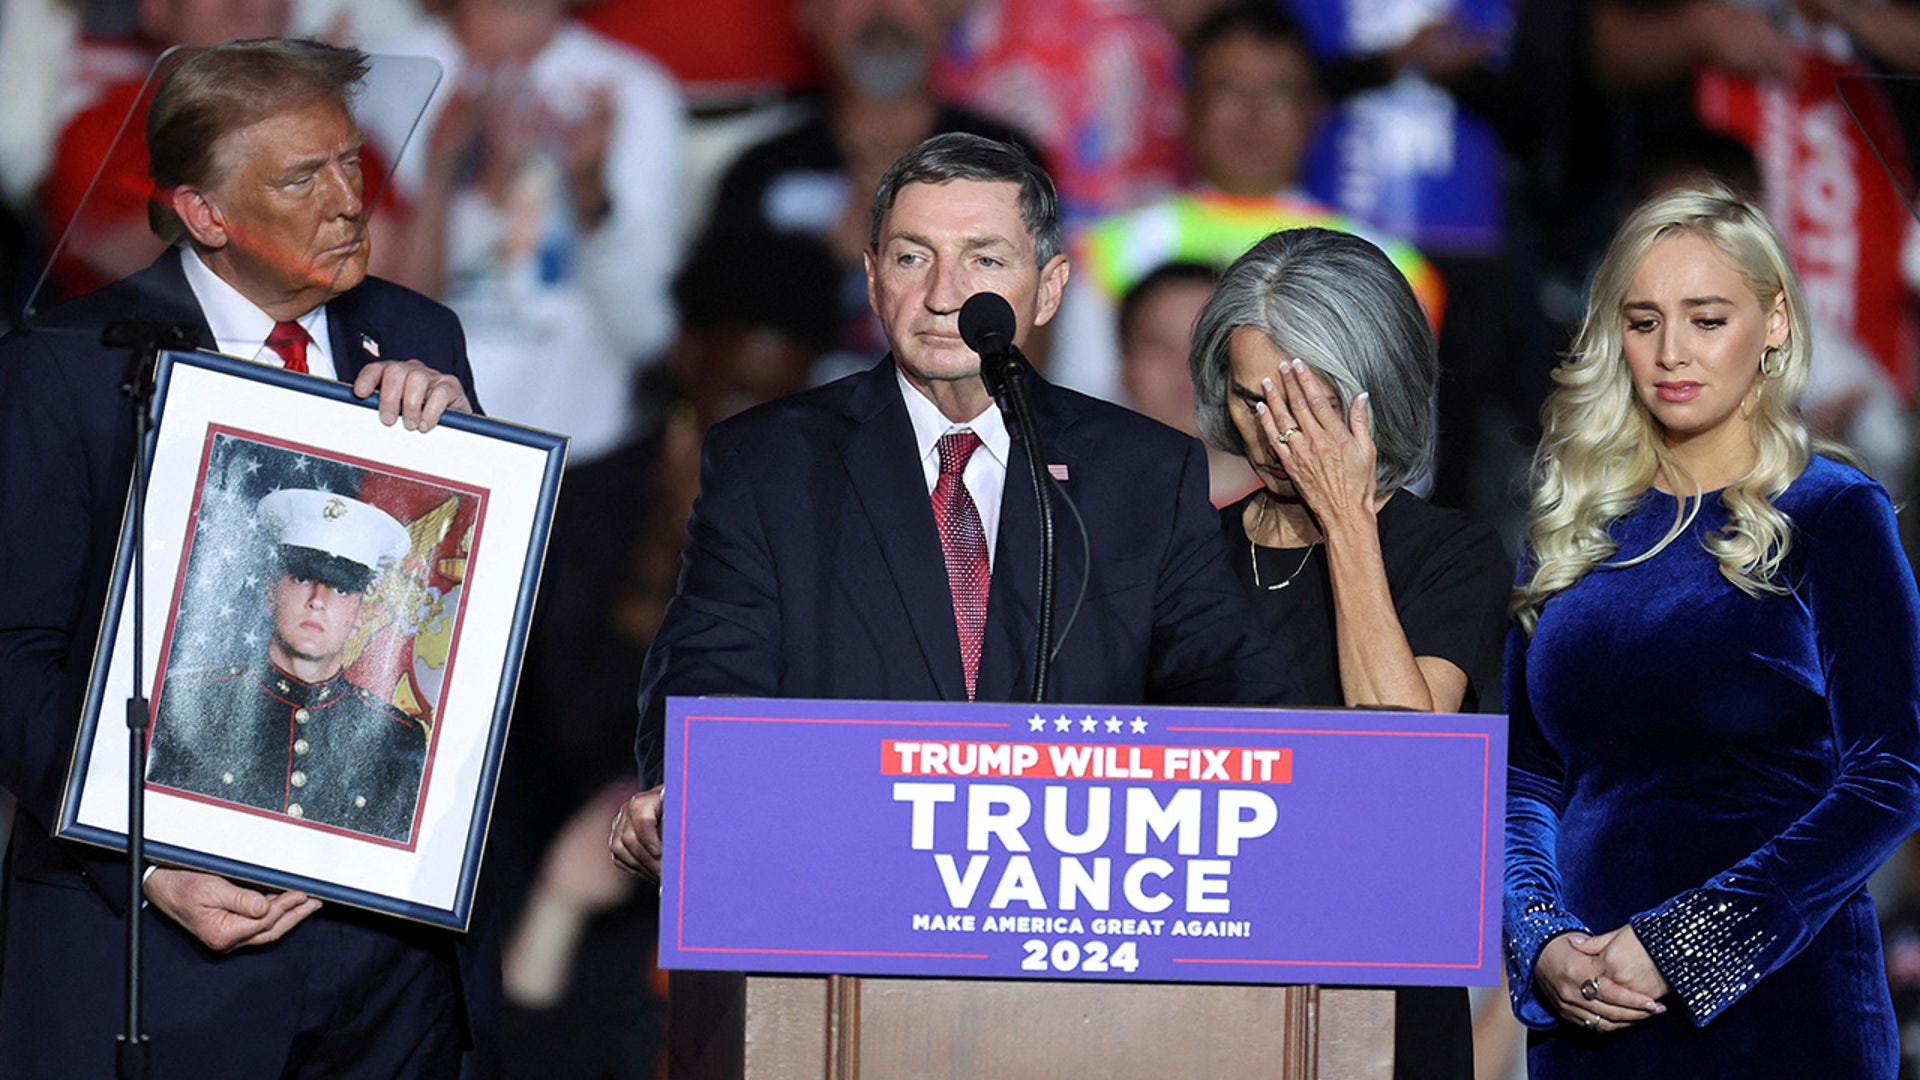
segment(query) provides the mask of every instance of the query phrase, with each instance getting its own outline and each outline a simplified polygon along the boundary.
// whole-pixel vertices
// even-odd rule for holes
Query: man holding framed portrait
[[[107,597],[133,461],[132,404],[119,390],[127,354],[100,344],[100,327],[122,318],[183,326],[195,345],[349,383],[359,398],[378,393],[382,421],[426,432],[448,411],[473,412],[476,400],[458,320],[436,302],[367,275],[366,206],[350,98],[367,71],[365,54],[308,41],[264,40],[221,45],[188,56],[162,83],[148,112],[155,231],[174,246],[144,271],[38,318],[0,343],[0,713],[0,784],[18,796],[0,994],[0,1073],[14,1078],[109,1074],[122,987],[121,928],[127,885],[119,856],[51,839]],[[498,989],[494,940],[321,905],[300,891],[266,891],[202,871],[160,866],[146,872],[146,998],[155,1078],[325,1074],[439,1077],[459,1071]]]

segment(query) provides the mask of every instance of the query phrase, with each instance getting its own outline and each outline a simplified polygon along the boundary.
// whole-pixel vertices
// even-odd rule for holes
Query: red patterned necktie
[[[303,373],[308,373],[307,352],[310,339],[307,331],[296,322],[282,321],[277,322],[265,342],[265,346],[281,357],[286,370]]]
[[[981,441],[972,431],[955,431],[942,436],[938,444],[940,475],[930,498],[946,562],[968,698],[974,700],[988,604],[990,572],[983,522],[960,473]]]

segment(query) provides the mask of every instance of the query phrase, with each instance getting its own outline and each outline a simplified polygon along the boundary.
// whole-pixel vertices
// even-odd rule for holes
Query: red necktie
[[[310,338],[306,330],[296,322],[282,321],[277,322],[265,342],[265,346],[281,357],[286,370],[303,373],[308,373],[307,352]]]
[[[962,470],[981,440],[969,430],[946,433],[939,441],[940,474],[932,495],[932,506],[946,563],[969,701],[974,699],[988,604],[990,572],[984,529],[978,510],[962,478]]]

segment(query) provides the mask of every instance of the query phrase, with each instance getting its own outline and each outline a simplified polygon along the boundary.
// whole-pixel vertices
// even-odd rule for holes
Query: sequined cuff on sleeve
[[[1645,949],[1697,1026],[1704,1026],[1751,988],[1767,967],[1763,961],[1781,936],[1760,918],[1760,907],[1752,891],[1730,876],[1672,898],[1660,906],[1629,920]]]
[[[1552,1010],[1534,998],[1534,968],[1543,949],[1553,938],[1569,932],[1591,933],[1583,923],[1551,901],[1539,899],[1520,904],[1510,902],[1505,917],[1506,955],[1508,986],[1516,1017],[1528,1027],[1544,1028],[1553,1026],[1560,1019]]]

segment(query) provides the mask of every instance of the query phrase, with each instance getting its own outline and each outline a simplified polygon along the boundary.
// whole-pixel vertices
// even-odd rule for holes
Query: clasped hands
[[[577,223],[588,229],[598,225],[610,209],[605,163],[612,145],[618,106],[612,84],[587,85],[576,109],[560,110],[550,107],[533,84],[526,64],[508,62],[490,66],[473,64],[447,98],[426,144],[429,182],[456,186],[468,182],[496,207],[508,207],[523,197],[527,166],[541,153],[554,150],[564,171]],[[470,181],[463,178],[466,169],[477,169]]]
[[[1658,1000],[1671,990],[1629,924],[1607,934],[1592,936],[1576,932],[1555,937],[1542,950],[1534,969],[1535,992],[1569,1023],[1599,1033],[1616,1032],[1667,1010]]]

